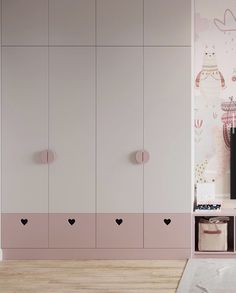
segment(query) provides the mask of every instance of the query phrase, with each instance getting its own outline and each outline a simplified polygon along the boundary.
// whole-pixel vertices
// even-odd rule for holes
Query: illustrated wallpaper
[[[230,183],[229,161],[230,157],[229,148],[229,128],[236,125],[236,0],[195,0],[195,24],[194,71],[195,85],[194,94],[195,98],[194,107],[194,127],[195,149],[195,182],[215,182],[216,195],[219,197],[229,197]]]

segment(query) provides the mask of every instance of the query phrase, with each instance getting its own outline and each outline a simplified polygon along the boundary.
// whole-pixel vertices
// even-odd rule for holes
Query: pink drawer
[[[49,247],[52,248],[95,248],[95,214],[63,214],[50,214],[49,219]]]
[[[100,248],[143,248],[143,214],[97,214],[97,247]]]
[[[144,214],[144,247],[147,248],[191,248],[191,214]]]
[[[16,214],[14,213],[8,214],[4,213],[6,214],[2,214],[2,248],[48,248],[48,214],[31,214],[27,213],[23,214]]]

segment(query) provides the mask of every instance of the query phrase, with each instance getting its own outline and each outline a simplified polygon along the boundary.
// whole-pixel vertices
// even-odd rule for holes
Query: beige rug
[[[192,259],[188,261],[188,262],[176,293],[236,293],[236,259]]]

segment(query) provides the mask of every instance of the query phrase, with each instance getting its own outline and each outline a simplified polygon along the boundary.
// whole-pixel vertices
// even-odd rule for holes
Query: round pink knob
[[[148,152],[145,150],[140,150],[142,151],[137,151],[136,154],[136,159],[137,163],[142,164],[146,163],[148,162],[150,157],[149,152]]]
[[[40,155],[40,159],[41,163],[45,164],[49,164],[53,162],[55,159],[55,153],[51,150],[45,150],[41,152]]]
[[[43,164],[47,164],[47,162],[48,164],[47,157],[48,159],[47,150],[43,150],[45,151],[41,151],[40,154],[40,162]]]
[[[52,163],[53,161],[54,163],[55,158],[55,154],[52,150],[48,150],[48,156],[47,154],[48,160],[48,164]]]

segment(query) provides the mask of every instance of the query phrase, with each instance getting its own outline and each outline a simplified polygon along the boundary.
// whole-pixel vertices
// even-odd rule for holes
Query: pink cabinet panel
[[[143,214],[127,214],[121,213],[123,214],[97,214],[97,247],[100,248],[143,248]]]
[[[49,247],[52,248],[95,248],[95,214],[65,214],[59,213],[61,214],[50,214],[49,219]]]
[[[187,248],[191,247],[191,214],[144,214],[144,248]]]
[[[13,213],[6,214],[2,214],[2,248],[48,248],[48,214],[35,214],[23,213],[19,214]]]

